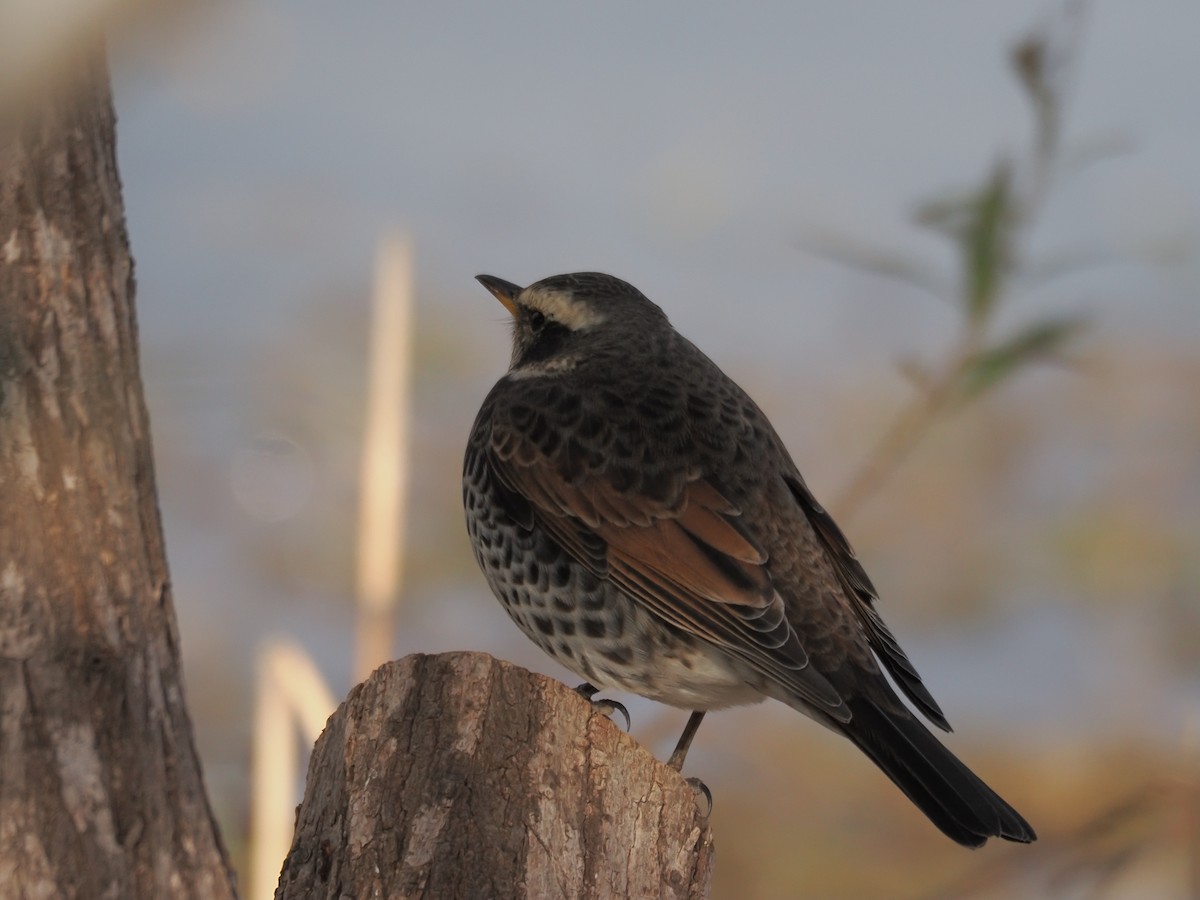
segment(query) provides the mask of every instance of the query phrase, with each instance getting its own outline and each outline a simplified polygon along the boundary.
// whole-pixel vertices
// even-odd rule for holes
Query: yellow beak
[[[477,275],[476,279],[501,302],[511,315],[516,318],[518,314],[516,299],[523,289],[519,286],[499,278],[488,275]]]

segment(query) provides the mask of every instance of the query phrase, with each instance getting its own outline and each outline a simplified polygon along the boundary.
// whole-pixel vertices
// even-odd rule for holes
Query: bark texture
[[[712,836],[695,790],[567,686],[481,654],[455,653],[436,656],[415,655],[382,667],[354,690],[331,718],[314,751],[293,842],[276,893],[277,900],[296,898],[707,898],[713,858]]]
[[[114,116],[103,52],[86,55],[51,94],[30,105],[20,122],[0,122],[0,887],[4,897],[222,898],[234,895],[233,878],[207,801],[182,691],[178,640],[157,505],[148,424],[138,365],[132,270],[115,156]]]

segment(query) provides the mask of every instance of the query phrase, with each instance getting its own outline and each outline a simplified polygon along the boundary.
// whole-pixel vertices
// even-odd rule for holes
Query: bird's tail
[[[857,698],[849,703],[852,714],[851,721],[839,727],[926,815],[947,836],[964,846],[979,847],[991,836],[1026,843],[1034,841],[1037,835],[1023,817],[941,744],[915,716],[888,712],[869,700]]]

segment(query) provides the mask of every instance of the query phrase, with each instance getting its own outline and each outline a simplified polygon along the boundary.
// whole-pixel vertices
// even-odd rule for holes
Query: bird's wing
[[[865,630],[871,647],[908,698],[934,724],[946,731],[952,730],[939,706],[923,683],[918,673],[875,608],[878,594],[844,534],[830,515],[817,501],[799,474],[795,473],[785,478],[790,490],[812,525],[814,531],[832,562],[847,597],[852,598],[854,612]]]
[[[767,554],[744,527],[740,512],[713,480],[691,472],[660,472],[653,476],[638,475],[595,453],[585,463],[570,459],[569,444],[549,454],[521,428],[500,422],[494,424],[487,459],[499,481],[514,495],[508,501],[530,509],[513,509],[515,521],[531,517],[580,563],[612,581],[668,623],[720,646],[836,720],[847,721],[850,715],[839,694],[811,665],[766,569]]]

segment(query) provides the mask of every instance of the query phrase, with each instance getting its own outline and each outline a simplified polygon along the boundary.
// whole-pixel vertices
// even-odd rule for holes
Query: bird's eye
[[[529,324],[533,331],[539,331],[543,328],[546,322],[546,318],[544,314],[537,310],[532,310],[529,314]]]

